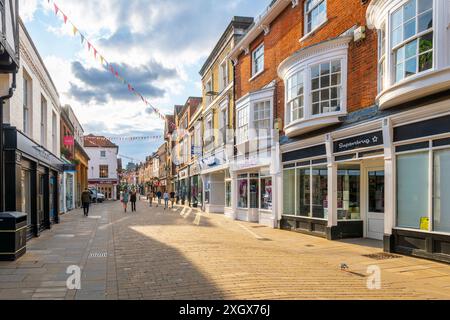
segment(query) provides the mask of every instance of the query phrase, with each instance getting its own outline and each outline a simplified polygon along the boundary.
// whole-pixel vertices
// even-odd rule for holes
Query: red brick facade
[[[280,63],[300,49],[337,37],[354,26],[365,26],[367,5],[363,5],[359,0],[327,0],[327,13],[328,21],[314,33],[302,41],[304,25],[304,0],[300,0],[297,6],[288,5],[283,11],[270,25],[270,31],[266,36],[261,29],[261,34],[251,43],[248,54],[241,53],[235,69],[236,100],[250,92],[258,90],[275,79],[277,83],[276,96],[276,109],[274,113],[274,118],[284,119],[284,82],[278,77],[277,70]],[[347,111],[351,112],[374,105],[377,92],[377,36],[375,31],[366,29],[366,39],[357,43],[351,42],[349,46],[347,96]],[[259,46],[264,41],[265,51],[265,71],[249,82],[251,75],[251,52]]]

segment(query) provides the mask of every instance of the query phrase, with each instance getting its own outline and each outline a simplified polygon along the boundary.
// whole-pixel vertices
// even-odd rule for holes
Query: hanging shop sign
[[[362,135],[341,140],[334,142],[334,153],[337,153],[349,151],[357,149],[366,148],[376,146],[383,145],[384,141],[383,140],[383,131],[374,132]]]
[[[64,145],[67,146],[73,146],[74,144],[74,137],[72,136],[65,136],[64,139]]]

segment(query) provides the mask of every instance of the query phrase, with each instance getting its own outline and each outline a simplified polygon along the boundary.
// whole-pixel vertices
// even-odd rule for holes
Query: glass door
[[[367,174],[367,190],[368,194],[367,199],[368,199],[367,203],[368,207],[367,212],[367,218],[366,227],[367,237],[372,239],[383,240],[384,230],[385,192],[385,179],[384,168],[372,168],[368,169]]]

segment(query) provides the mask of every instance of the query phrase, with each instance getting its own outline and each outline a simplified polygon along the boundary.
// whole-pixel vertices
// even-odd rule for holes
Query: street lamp
[[[4,194],[4,179],[3,132],[3,106],[4,102],[12,97],[16,86],[16,74],[19,68],[19,0],[2,0],[0,3],[0,198],[0,212],[5,211]]]

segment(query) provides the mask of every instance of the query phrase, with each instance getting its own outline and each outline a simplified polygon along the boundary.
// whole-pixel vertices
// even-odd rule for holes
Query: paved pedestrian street
[[[120,202],[110,202],[92,206],[89,219],[78,210],[62,216],[61,223],[29,242],[27,254],[16,262],[0,262],[0,299],[228,299],[450,299],[450,266],[430,261],[407,257],[377,260],[364,255],[381,253],[381,243],[365,240],[334,242],[302,234],[272,229],[249,223],[232,221],[221,215],[210,215],[191,209],[179,207],[165,211],[160,208],[149,208],[146,202],[140,201],[136,213],[123,213]],[[81,290],[69,290],[66,283],[69,276],[66,272],[71,265],[79,266],[81,270]],[[378,266],[381,270],[381,289],[368,289],[368,269]],[[341,271],[341,264],[345,264],[349,268]]]

